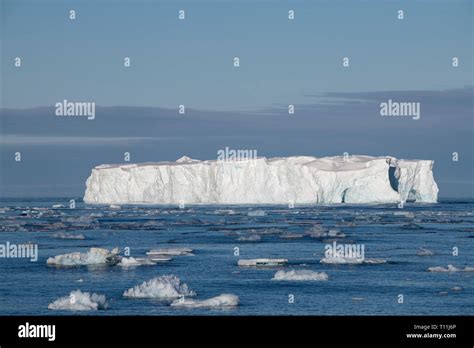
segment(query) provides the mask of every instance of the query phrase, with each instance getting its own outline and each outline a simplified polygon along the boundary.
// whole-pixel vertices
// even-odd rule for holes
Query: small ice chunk
[[[85,240],[86,238],[86,237],[83,233],[75,234],[64,232],[59,232],[54,234],[53,233],[53,238],[62,239],[66,239],[81,240]]]
[[[433,251],[430,250],[422,247],[420,247],[418,252],[417,253],[418,256],[430,256],[434,255]]]
[[[57,209],[66,207],[62,204],[53,204],[52,207],[53,208]]]
[[[85,253],[75,252],[67,254],[59,255],[47,259],[47,264],[53,265],[66,266],[91,265],[98,264],[117,264],[120,260],[118,248],[116,248],[110,251],[108,249],[98,248],[90,248],[90,250]]]
[[[322,259],[321,258],[320,263],[329,264],[364,264],[362,263],[369,264],[382,264],[387,262],[387,260],[383,259],[375,259],[377,258],[372,259],[362,258],[350,257],[346,258],[342,257],[326,257]]]
[[[324,272],[320,272],[320,273],[309,270],[291,270],[287,271],[277,271],[274,276],[272,280],[295,281],[323,281],[328,280],[328,275]]]
[[[245,259],[238,260],[238,266],[279,266],[284,265],[288,263],[288,259],[274,259],[264,258],[261,258],[257,259],[249,259],[245,260]]]
[[[463,288],[459,286],[455,286],[450,289],[452,291],[459,291],[463,290]]]
[[[148,255],[148,259],[154,262],[167,262],[173,259],[172,258],[172,257],[156,255],[150,254],[152,255]]]
[[[250,217],[259,217],[266,216],[266,212],[262,210],[252,210],[247,213],[247,215]]]
[[[121,206],[113,204],[108,207],[113,210],[117,210],[121,209]]]
[[[304,234],[296,233],[284,233],[280,235],[280,238],[285,239],[297,239],[304,238],[305,235]]]
[[[123,293],[123,297],[136,298],[148,298],[171,299],[178,298],[182,296],[194,296],[197,294],[188,288],[187,284],[182,283],[178,277],[174,275],[165,275],[163,276],[157,277],[144,282],[141,284],[127,290]]]
[[[250,235],[248,236],[242,236],[237,239],[238,241],[251,242],[257,242],[261,240],[261,236],[259,235]]]
[[[345,234],[338,229],[329,229],[325,228],[320,225],[315,225],[307,231],[307,233],[310,237],[315,238],[322,238],[326,237],[339,238],[345,238],[346,236]]]
[[[326,257],[322,259],[321,258],[320,263],[329,264],[360,264],[364,263],[364,258],[359,258],[351,257],[353,258],[335,257]]]
[[[433,272],[470,272],[474,271],[474,267],[471,267],[467,266],[463,269],[458,268],[454,266],[451,264],[450,264],[446,267],[448,268],[440,267],[430,267],[429,266],[428,271]]]
[[[122,257],[120,263],[119,261],[118,266],[127,267],[133,266],[148,265],[156,265],[156,263],[149,259],[138,258],[130,257]]]
[[[69,296],[65,296],[58,299],[48,305],[48,309],[53,310],[64,310],[79,311],[98,310],[107,309],[107,304],[105,295],[97,294],[95,293],[83,292],[80,290],[76,290],[71,292]]]
[[[146,252],[147,255],[152,256],[160,255],[161,256],[178,256],[189,255],[193,255],[192,253],[193,249],[189,248],[182,247],[180,248],[171,248],[151,249],[150,251]]]
[[[221,294],[221,295],[204,300],[184,299],[186,298],[174,300],[171,304],[171,306],[191,308],[218,308],[235,307],[239,305],[239,297],[235,295],[231,294]]]

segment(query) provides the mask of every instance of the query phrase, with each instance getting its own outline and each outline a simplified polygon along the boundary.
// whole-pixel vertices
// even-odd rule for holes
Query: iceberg
[[[320,272],[320,273],[309,270],[292,270],[288,271],[277,271],[274,276],[272,280],[291,281],[323,281],[328,280],[328,275],[324,272]]]
[[[315,204],[350,203],[354,204],[375,203],[389,203],[410,201],[432,203],[437,202],[438,188],[432,173],[434,160],[404,160],[389,156],[375,157],[357,155],[359,156],[340,156],[319,158],[306,156],[249,159],[240,161],[198,160],[183,157],[174,162],[153,162],[134,164],[107,164],[96,166],[87,180],[84,201],[89,204],[245,204]],[[250,216],[257,213],[251,211]]]
[[[77,311],[96,310],[107,309],[107,304],[105,295],[97,294],[95,293],[83,292],[79,290],[71,291],[70,296],[65,296],[58,299],[48,305],[48,309],[53,310],[68,310]]]
[[[235,295],[231,294],[221,294],[221,295],[208,299],[204,300],[184,299],[180,299],[174,300],[171,304],[171,306],[191,308],[218,308],[235,307],[239,305],[239,297]]]
[[[165,275],[160,277],[154,278],[144,282],[141,284],[127,290],[123,293],[123,297],[136,298],[147,298],[170,299],[175,299],[184,296],[194,296],[197,294],[188,288],[187,284],[181,283],[180,279],[174,275]]]

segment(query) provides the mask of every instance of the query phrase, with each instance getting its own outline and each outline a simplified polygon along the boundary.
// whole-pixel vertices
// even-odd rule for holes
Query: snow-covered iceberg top
[[[361,156],[340,156],[320,158],[305,156],[262,158],[238,161],[198,160],[183,157],[175,162],[166,162],[114,165],[100,165],[94,168],[86,183],[84,202],[94,204],[284,204],[340,203],[387,203],[411,201],[433,203],[437,201],[438,188],[432,174],[433,160],[403,160],[388,156],[381,157]]]

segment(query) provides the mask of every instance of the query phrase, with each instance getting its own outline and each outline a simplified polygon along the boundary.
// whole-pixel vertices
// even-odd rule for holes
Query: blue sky
[[[419,1],[200,1],[21,1],[1,0],[1,76],[1,196],[36,195],[82,195],[85,180],[93,165],[123,161],[123,151],[132,151],[132,161],[172,160],[184,154],[203,159],[214,158],[217,150],[226,146],[257,149],[260,156],[311,155],[316,156],[337,155],[343,152],[435,159],[435,175],[443,196],[473,196],[473,6],[472,1],[449,0]],[[63,99],[96,102],[99,107],[95,121],[55,118],[52,106]],[[378,103],[388,99],[421,102],[421,120],[381,119],[378,113]],[[21,148],[24,161],[12,164],[12,153]],[[287,104],[295,104],[297,113],[290,118],[285,113]],[[177,116],[176,109],[179,104],[187,105],[186,117]],[[455,151],[460,152],[460,162],[452,163],[450,154]],[[454,69],[450,63],[453,56],[459,57],[460,66]],[[22,57],[22,68],[13,67],[14,57]],[[231,66],[236,55],[242,60],[239,69]],[[179,9],[186,10],[186,21],[177,19]],[[350,67],[342,68],[342,57],[350,57]],[[68,20],[69,9],[76,10],[76,21]],[[287,20],[288,9],[295,10],[295,21]],[[131,67],[123,68],[123,58],[131,57]],[[404,9],[405,20],[397,20],[398,9]]]

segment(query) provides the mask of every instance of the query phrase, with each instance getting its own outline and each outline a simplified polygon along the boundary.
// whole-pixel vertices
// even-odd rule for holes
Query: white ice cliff
[[[184,156],[175,162],[166,162],[114,165],[100,165],[92,169],[91,175],[87,180],[84,202],[94,204],[264,204],[359,203],[386,203],[411,201],[433,203],[437,201],[438,188],[432,174],[433,160],[403,160],[392,157],[342,156],[319,158],[303,156],[281,158],[261,158],[238,161],[196,160]]]

